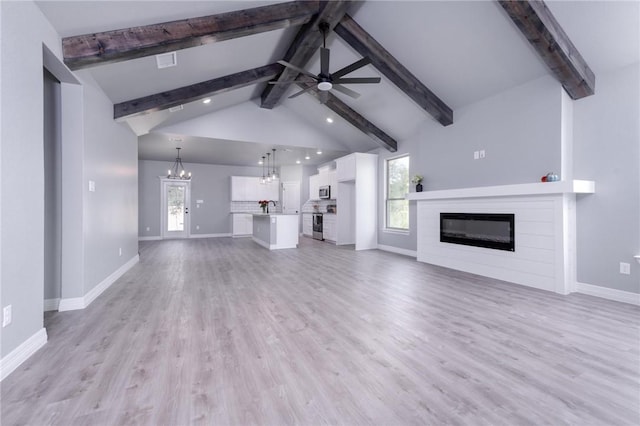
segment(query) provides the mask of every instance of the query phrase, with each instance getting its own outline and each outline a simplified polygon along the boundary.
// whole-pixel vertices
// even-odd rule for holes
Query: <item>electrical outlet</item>
[[[479,151],[474,151],[474,160],[478,160],[479,158]]]
[[[479,153],[479,157],[480,159],[484,159],[486,155],[485,150],[480,150]]]
[[[150,231],[150,227],[146,227],[146,231]]]
[[[196,230],[199,230],[200,229],[199,225],[196,225]]]
[[[620,262],[620,274],[623,274],[630,275],[630,263]]]
[[[95,181],[91,180],[89,180],[89,191],[91,192],[95,192],[96,190],[95,185]]]
[[[2,327],[5,327],[9,325],[12,321],[12,305],[8,305],[3,308],[3,318]]]

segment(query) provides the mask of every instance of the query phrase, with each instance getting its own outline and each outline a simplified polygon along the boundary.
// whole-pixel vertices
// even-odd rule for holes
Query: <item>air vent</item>
[[[184,106],[183,105],[179,105],[174,107],[169,108],[170,113],[171,112],[175,112],[178,111],[183,110]]]
[[[177,57],[176,52],[171,52],[169,53],[156,55],[157,66],[159,70],[160,69],[172,67],[177,65]]]

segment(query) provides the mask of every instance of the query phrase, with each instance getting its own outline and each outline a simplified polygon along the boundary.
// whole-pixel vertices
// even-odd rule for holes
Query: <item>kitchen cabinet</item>
[[[376,189],[378,158],[377,154],[359,153],[354,153],[336,160],[337,168],[338,192],[340,196],[336,228],[336,244],[341,245],[355,244],[355,250],[377,249],[377,189]]]
[[[331,195],[331,199],[338,199],[338,190],[337,171],[333,170],[328,173],[328,184],[330,187]]]
[[[304,213],[306,214],[303,214],[303,235],[311,237],[313,232],[313,221],[312,214],[308,213]]]
[[[356,155],[359,155],[355,153],[336,159],[336,163],[337,181],[339,182],[352,181],[356,179]]]
[[[317,174],[309,177],[309,199],[312,200],[318,200],[319,198],[320,176],[321,175]]]
[[[232,237],[251,236],[253,232],[253,214],[240,214],[236,213],[232,215]]]
[[[231,201],[247,201],[270,200],[279,201],[279,180],[277,179],[269,183],[262,184],[259,177],[235,176],[231,176]]]
[[[323,238],[329,241],[336,242],[337,232],[337,228],[336,226],[337,222],[337,218],[335,214],[323,214]]]

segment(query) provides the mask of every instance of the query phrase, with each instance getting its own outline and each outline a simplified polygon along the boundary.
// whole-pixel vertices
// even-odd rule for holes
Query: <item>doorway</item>
[[[62,244],[62,195],[61,172],[62,167],[61,140],[61,82],[45,68],[43,68],[43,101],[44,106],[43,115],[44,119],[43,134],[44,184],[44,311],[57,310],[61,294]]]
[[[165,179],[162,182],[162,200],[161,204],[162,208],[162,222],[163,230],[162,235],[163,239],[189,238],[190,234],[189,205],[190,207],[190,182]]]
[[[288,214],[298,214],[300,210],[300,182],[284,182],[282,185],[282,209],[283,213]]]

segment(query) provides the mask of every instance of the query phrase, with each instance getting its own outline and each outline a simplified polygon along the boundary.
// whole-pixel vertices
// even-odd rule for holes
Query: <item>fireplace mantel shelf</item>
[[[586,180],[574,180],[570,181],[547,182],[494,186],[455,189],[408,193],[405,199],[419,201],[449,199],[472,198],[514,196],[548,195],[555,194],[590,194],[595,192],[595,182]]]

